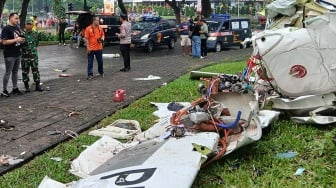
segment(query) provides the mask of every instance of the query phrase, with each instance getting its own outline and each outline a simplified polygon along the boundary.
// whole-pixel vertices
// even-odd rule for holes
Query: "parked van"
[[[134,22],[132,26],[132,46],[139,48],[144,48],[148,52],[152,52],[155,47],[167,45],[169,49],[173,49],[177,40],[176,29],[176,24],[175,20],[164,20],[159,17],[143,17],[143,20],[138,22]]]
[[[208,19],[206,22],[208,26],[209,36],[207,40],[207,48],[211,50],[216,50],[214,51],[219,52],[224,48],[226,48],[232,46],[238,46],[241,48],[245,47],[243,43],[246,38],[251,38],[251,30],[250,19],[246,18],[235,18],[229,19],[217,18],[215,19]]]

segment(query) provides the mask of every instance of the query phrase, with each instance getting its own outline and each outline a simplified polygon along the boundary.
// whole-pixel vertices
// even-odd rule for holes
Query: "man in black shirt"
[[[61,45],[63,41],[63,45],[66,46],[65,41],[64,35],[65,29],[68,24],[67,25],[66,21],[64,17],[62,17],[58,25],[58,33],[59,41],[59,45]]]
[[[8,83],[10,75],[12,74],[12,79],[13,89],[12,94],[22,94],[22,92],[18,89],[17,85],[18,77],[18,71],[20,66],[21,56],[21,47],[25,41],[25,38],[23,38],[21,32],[18,27],[17,25],[19,21],[19,18],[18,13],[11,13],[9,16],[9,22],[7,26],[3,28],[1,35],[2,43],[4,47],[4,53],[5,67],[6,71],[3,77],[3,90],[1,94],[1,96],[9,97],[9,94],[7,90]]]

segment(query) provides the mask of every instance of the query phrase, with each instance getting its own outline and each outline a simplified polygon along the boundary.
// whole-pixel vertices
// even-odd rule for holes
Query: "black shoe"
[[[36,91],[40,91],[41,92],[45,90],[40,86],[40,85],[36,85]]]
[[[12,90],[12,94],[17,95],[22,95],[23,93],[17,88],[16,88]]]
[[[14,129],[16,127],[14,126],[8,125],[8,122],[4,120],[1,120],[0,123],[0,130],[10,131]]]
[[[119,70],[122,72],[127,72],[131,70],[130,68],[124,68]]]
[[[28,82],[24,82],[25,88],[25,92],[27,92],[25,93],[30,92],[29,83]]]
[[[1,92],[1,96],[8,97],[10,96],[7,90],[3,90],[5,91]]]
[[[99,77],[104,78],[104,73],[100,74],[101,73],[97,73],[95,76],[95,77]]]
[[[36,91],[40,91],[41,92],[45,90],[41,87],[40,82],[41,81],[37,81],[35,82],[36,84]]]

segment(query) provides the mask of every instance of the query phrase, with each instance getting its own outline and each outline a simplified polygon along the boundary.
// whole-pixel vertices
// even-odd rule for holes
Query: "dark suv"
[[[168,45],[169,49],[173,49],[175,46],[175,42],[177,41],[176,28],[176,24],[174,20],[163,20],[159,17],[155,18],[143,18],[143,21],[137,22],[132,23],[132,46],[143,48],[148,52],[152,52],[155,47],[157,46]]]
[[[120,44],[119,43],[119,38],[114,34],[120,32],[120,28],[121,22],[120,24],[119,16],[106,15],[94,15],[89,12],[85,11],[70,11],[66,13],[69,15],[78,15],[77,20],[78,25],[79,23],[79,29],[83,29],[90,25],[93,17],[98,16],[100,19],[100,26],[104,29],[105,35],[105,44],[112,43]],[[70,28],[66,28],[70,31],[72,29]]]
[[[105,32],[105,43],[114,43],[112,44],[118,43],[119,45],[119,39],[116,35],[115,33],[120,33],[120,26],[121,24],[119,18],[120,18],[119,16],[101,15],[96,15],[100,17],[100,23]]]

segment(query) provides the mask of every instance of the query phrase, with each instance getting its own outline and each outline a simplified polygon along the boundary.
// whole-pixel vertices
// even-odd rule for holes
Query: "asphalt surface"
[[[206,59],[198,59],[187,56],[182,56],[177,42],[175,49],[170,50],[166,46],[155,50],[149,54],[140,49],[131,49],[131,72],[120,72],[119,68],[123,68],[122,58],[104,58],[104,64],[105,78],[98,77],[92,80],[86,80],[87,61],[85,48],[69,48],[69,46],[42,46],[38,48],[41,79],[44,88],[48,88],[51,90],[42,92],[33,91],[20,96],[0,97],[0,119],[8,121],[9,125],[15,126],[14,130],[10,131],[0,130],[0,155],[3,154],[24,159],[24,161],[16,165],[0,166],[0,174],[3,174],[23,164],[44,151],[71,137],[64,133],[69,130],[79,133],[93,126],[105,117],[110,115],[119,109],[125,107],[135,100],[140,98],[166,83],[170,82],[188,72],[217,62],[221,60],[226,61],[243,60],[253,52],[251,48],[245,49],[233,48],[217,53],[209,53]],[[121,102],[113,102],[113,92],[118,89],[124,89],[126,93],[125,100]],[[135,81],[131,78],[139,78],[148,77],[149,75],[160,76],[160,80],[144,81]],[[104,54],[118,53],[119,46],[109,46],[104,49]],[[0,86],[2,90],[2,77],[4,73],[4,59],[0,58]],[[62,73],[72,75],[69,77],[58,77]],[[19,88],[23,90],[23,83],[19,79]],[[49,134],[53,131],[58,131],[62,134]],[[97,62],[94,66],[94,72],[97,73]],[[11,79],[8,90],[11,91]],[[66,72],[58,72],[57,70],[66,70]],[[19,74],[21,79],[21,70]]]

